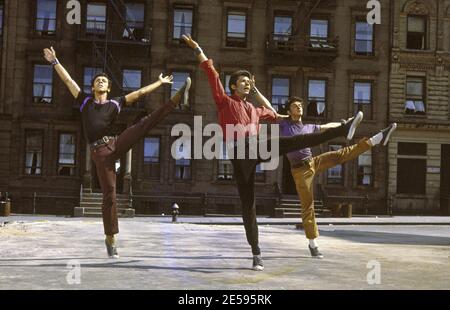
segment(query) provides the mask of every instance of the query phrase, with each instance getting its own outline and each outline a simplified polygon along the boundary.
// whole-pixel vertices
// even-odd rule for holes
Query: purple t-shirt
[[[285,137],[297,135],[302,135],[306,134],[313,133],[320,131],[320,126],[312,124],[304,124],[300,121],[293,121],[290,119],[283,119],[279,124],[280,131],[280,135]],[[305,148],[300,150],[294,151],[287,154],[287,156],[292,166],[300,162],[305,159],[312,157],[312,152],[310,148]]]

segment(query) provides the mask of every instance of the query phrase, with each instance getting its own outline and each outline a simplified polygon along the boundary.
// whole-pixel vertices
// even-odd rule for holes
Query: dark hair
[[[291,96],[293,97],[289,97],[285,105],[286,112],[287,111],[291,110],[290,109],[291,104],[295,102],[300,102],[303,108],[303,99],[299,97],[295,96]]]
[[[97,73],[99,74],[95,75],[91,81],[91,87],[94,87],[94,83],[97,78],[103,76],[101,77],[106,77],[108,80],[108,86],[110,89],[111,85],[111,80],[107,74],[103,72],[101,73]]]
[[[237,80],[238,80],[240,76],[245,76],[249,78],[250,80],[252,77],[252,76],[250,72],[246,70],[239,70],[234,72],[233,72],[230,77],[230,79],[228,85],[229,88],[231,93],[233,93],[233,91],[231,87],[231,85],[235,85],[236,87]]]

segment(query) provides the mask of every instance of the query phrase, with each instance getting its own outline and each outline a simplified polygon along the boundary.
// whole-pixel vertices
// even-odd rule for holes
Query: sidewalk
[[[392,217],[383,215],[381,216],[355,216],[351,218],[315,218],[319,226],[329,225],[450,225],[450,216],[394,216]],[[217,217],[191,216],[178,216],[178,223],[222,225],[242,225],[242,218],[233,216]],[[50,221],[64,219],[69,220],[79,220],[80,218],[67,217],[63,216],[41,215],[12,215],[9,217],[0,217],[0,224],[4,222],[15,222],[43,220]],[[301,222],[301,219],[291,218],[282,218],[258,217],[258,224],[263,225],[295,225]],[[168,223],[172,221],[172,217],[168,215],[166,216],[138,216],[134,218],[137,221],[147,221],[161,223]],[[82,218],[84,220],[88,220],[92,218]],[[119,219],[120,222],[125,219]]]
[[[320,225],[318,243],[325,258],[321,260],[311,258],[304,232],[295,228],[293,220],[265,219],[260,217],[259,236],[265,270],[261,272],[251,270],[252,256],[240,218],[207,218],[181,217],[179,223],[172,224],[169,217],[144,217],[120,219],[118,241],[119,259],[108,259],[105,251],[102,218],[73,218],[38,216],[13,216],[0,219],[0,289],[96,289],[209,290],[213,289],[230,290],[271,290],[336,289],[340,290],[381,289],[450,289],[450,225],[431,225],[431,218],[390,218],[371,219],[371,225],[349,225],[355,219],[340,219],[332,225]],[[403,225],[385,225],[395,220]],[[417,225],[419,219],[427,224]],[[375,225],[375,220],[385,224]],[[320,219],[324,223],[332,219]],[[208,225],[191,224],[195,222]]]

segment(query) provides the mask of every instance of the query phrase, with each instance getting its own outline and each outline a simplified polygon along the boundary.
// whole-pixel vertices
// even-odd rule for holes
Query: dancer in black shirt
[[[44,56],[47,61],[52,64],[58,74],[70,91],[73,96],[79,102],[84,134],[90,146],[92,159],[95,163],[103,195],[102,214],[106,238],[105,242],[109,258],[118,258],[115,236],[119,231],[116,204],[116,184],[115,161],[122,156],[137,142],[169,114],[177,105],[186,106],[188,102],[189,89],[192,81],[188,77],[183,87],[166,103],[117,136],[113,136],[112,125],[123,107],[137,101],[141,97],[153,91],[164,84],[172,84],[173,77],[160,75],[157,81],[145,87],[121,97],[108,99],[111,83],[107,75],[103,73],[96,75],[92,81],[92,95],[85,94],[59,62],[53,47],[44,49]]]

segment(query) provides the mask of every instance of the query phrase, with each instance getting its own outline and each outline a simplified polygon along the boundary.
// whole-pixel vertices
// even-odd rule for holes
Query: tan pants
[[[292,175],[296,185],[296,189],[300,199],[302,212],[302,221],[305,231],[306,237],[309,239],[316,239],[319,235],[318,228],[315,219],[314,206],[313,183],[315,174],[321,172],[355,158],[361,154],[369,150],[371,147],[367,138],[361,140],[358,144],[352,145],[333,152],[328,152],[312,158],[312,161],[308,164],[299,168],[291,169]]]

